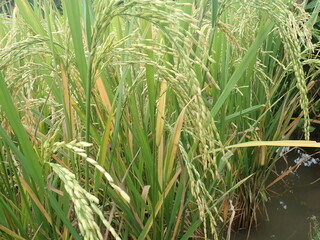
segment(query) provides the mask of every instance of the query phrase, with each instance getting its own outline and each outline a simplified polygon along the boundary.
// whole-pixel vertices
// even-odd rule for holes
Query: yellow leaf
[[[34,202],[45,217],[50,224],[51,226],[52,224],[51,219],[49,215],[44,208],[35,194],[30,187],[22,177],[19,177],[21,184],[24,188],[29,194],[31,198],[32,198]]]

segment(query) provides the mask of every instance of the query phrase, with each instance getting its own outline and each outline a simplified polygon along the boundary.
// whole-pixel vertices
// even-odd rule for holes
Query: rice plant
[[[315,240],[320,239],[320,235],[319,224],[318,220],[316,216],[313,216],[309,219],[311,220],[309,237],[310,237],[311,240]]]
[[[318,143],[311,141],[287,141],[302,121],[306,140],[309,140],[310,121],[308,91],[313,88],[318,71],[304,71],[304,65],[309,64],[314,69],[319,69],[319,63],[312,53],[316,46],[311,42],[314,21],[318,8],[309,13],[304,10],[306,2],[282,0],[229,1],[187,0],[168,1],[156,0],[106,0],[40,1],[15,0],[15,6],[4,4],[0,16],[0,173],[0,239],[229,239],[232,228],[253,226],[259,204],[267,195],[265,182],[272,169],[277,146],[302,146],[319,147]]]

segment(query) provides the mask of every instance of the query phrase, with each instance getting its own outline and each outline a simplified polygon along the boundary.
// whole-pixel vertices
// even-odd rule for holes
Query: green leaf
[[[256,39],[248,50],[246,54],[231,77],[223,91],[211,111],[212,116],[215,117],[225,101],[230,95],[238,81],[239,81],[250,63],[255,57],[261,45],[267,37],[272,28],[274,24],[274,23],[269,20],[268,20],[260,30],[257,35]]]
[[[80,18],[79,1],[77,0],[70,1],[68,0],[64,0],[65,4],[68,21],[69,24],[72,37],[72,40],[75,52],[77,66],[82,80],[83,86],[86,90],[87,76],[87,63],[85,55],[83,42],[82,40],[83,38]]]
[[[55,211],[57,215],[62,221],[68,229],[74,238],[74,239],[79,240],[81,240],[80,236],[76,231],[69,220],[66,216],[68,215],[67,213],[63,212],[59,204],[55,198],[54,198],[52,194],[48,192],[48,197],[50,201],[51,206]]]
[[[44,36],[46,35],[46,31],[44,29],[41,24],[41,19],[38,18],[31,7],[27,0],[15,0],[15,3],[18,7],[21,14],[24,19],[28,24],[34,32],[36,34],[40,34],[38,35]]]
[[[40,196],[43,196],[44,186],[44,182],[42,176],[42,172],[38,157],[34,151],[32,144],[21,122],[20,118],[16,109],[14,103],[3,78],[2,74],[0,72],[0,102],[2,109],[5,113],[15,134],[18,139],[23,153],[25,157],[25,161],[20,154],[20,160],[25,170],[25,174],[29,177],[34,180],[34,181],[39,187],[38,191],[40,194]]]

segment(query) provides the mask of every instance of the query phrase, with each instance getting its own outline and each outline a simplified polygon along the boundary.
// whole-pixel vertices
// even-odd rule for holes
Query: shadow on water
[[[320,217],[320,155],[311,156],[300,149],[289,151],[289,148],[283,148],[282,153],[288,152],[277,162],[276,171],[281,174],[298,163],[302,163],[298,167],[281,181],[274,185],[272,188],[271,196],[266,204],[268,216],[263,219],[258,219],[259,224],[257,228],[252,229],[249,240],[306,240],[311,239],[309,235],[311,228],[311,216]],[[243,240],[247,239],[247,231],[241,231],[232,237],[233,240]]]

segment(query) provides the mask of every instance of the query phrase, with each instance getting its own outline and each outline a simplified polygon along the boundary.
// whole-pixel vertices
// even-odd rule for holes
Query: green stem
[[[91,80],[92,64],[91,59],[92,61],[91,54],[92,53],[90,53],[88,61],[88,72],[86,88],[86,125],[85,130],[86,128],[85,140],[86,142],[90,142],[90,121],[91,121],[90,117],[91,91]],[[87,161],[85,161],[85,189],[88,190],[89,186],[89,166]],[[87,157],[89,154],[89,149],[87,146],[86,151]]]

